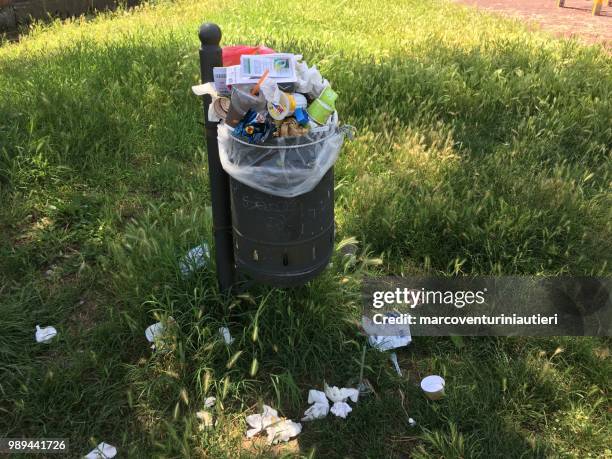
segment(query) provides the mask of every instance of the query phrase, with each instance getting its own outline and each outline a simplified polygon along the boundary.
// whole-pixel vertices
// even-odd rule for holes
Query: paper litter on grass
[[[325,394],[330,401],[335,402],[342,402],[348,399],[356,403],[358,401],[359,393],[357,389],[351,388],[339,388],[336,386],[330,386],[326,383],[324,383],[324,390]]]
[[[207,408],[211,408],[215,405],[216,399],[216,397],[212,396],[205,398],[204,407]]]
[[[247,438],[251,438],[264,430],[266,431],[268,443],[271,444],[288,441],[291,438],[298,435],[301,431],[301,424],[283,418],[279,418],[276,410],[267,405],[263,405],[263,413],[246,416],[246,420],[251,429],[248,429],[246,434]]]
[[[382,352],[391,350],[410,345],[412,340],[409,326],[408,324],[396,325],[385,325],[384,330],[398,334],[396,335],[387,336],[385,335],[379,335],[381,326],[376,326],[369,317],[362,316],[362,325],[365,331],[368,335],[368,343],[374,348]],[[402,376],[402,372],[398,362],[397,356],[394,351],[389,355],[394,367],[399,376]],[[385,316],[395,316],[395,313],[386,313]]]
[[[96,448],[83,457],[86,459],[110,459],[116,456],[117,452],[117,448],[113,446],[102,441]]]
[[[35,340],[39,343],[48,343],[58,334],[57,331],[53,326],[41,327],[38,325],[36,325]]]
[[[197,270],[207,265],[208,261],[210,258],[210,250],[208,244],[204,243],[201,245],[190,249],[185,256],[179,263],[179,267],[182,274],[185,277]]]
[[[161,322],[158,322],[151,325],[145,329],[145,337],[151,344],[152,342],[151,349],[155,351],[160,339],[163,335],[166,329],[165,325]],[[167,323],[171,323],[174,322],[174,318],[170,315],[167,320]]]
[[[312,405],[305,411],[304,416],[301,420],[304,421],[308,421],[325,418],[329,412],[330,409],[329,402],[324,392],[312,389],[310,389],[308,397],[308,403]]]
[[[332,406],[330,411],[336,416],[343,418],[346,418],[348,414],[352,411],[352,408],[345,402],[335,402]]]
[[[225,343],[228,345],[232,344],[234,340],[235,339],[231,336],[230,331],[227,327],[220,327],[218,331],[219,331],[219,333],[223,338]]]
[[[349,399],[355,403],[358,401],[359,391],[353,388],[339,388],[336,386],[330,386],[324,383],[324,388],[325,394],[330,401],[334,402],[330,410],[335,415],[339,417],[345,418],[352,409],[346,402]]]

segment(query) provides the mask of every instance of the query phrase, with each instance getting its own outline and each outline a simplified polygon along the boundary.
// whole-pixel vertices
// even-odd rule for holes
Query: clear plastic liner
[[[311,132],[307,135],[296,137],[271,137],[262,144],[253,144],[232,135],[232,129],[221,122],[218,127],[218,139],[220,160],[224,169],[231,177],[248,186],[271,195],[290,198],[306,193],[312,190],[336,161],[346,135],[352,132],[351,126],[326,125],[330,128],[323,132]]]

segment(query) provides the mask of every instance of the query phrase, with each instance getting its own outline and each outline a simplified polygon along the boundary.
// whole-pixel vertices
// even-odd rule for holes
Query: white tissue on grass
[[[325,382],[324,387],[325,394],[330,401],[334,402],[330,411],[335,415],[339,417],[345,418],[352,409],[346,402],[349,399],[355,403],[358,401],[359,393],[358,389],[348,388],[339,388],[336,386],[329,387]]]
[[[145,332],[145,336],[147,340],[151,343],[151,349],[155,350],[156,348],[155,341],[163,334],[165,326],[160,322],[158,322],[153,324],[146,328]]]
[[[246,419],[248,425],[251,426],[251,429],[247,430],[247,438],[250,438],[257,434],[268,427],[270,425],[280,420],[278,417],[278,412],[269,406],[267,405],[263,405],[263,412],[260,414],[255,414],[247,416]]]
[[[57,331],[54,327],[50,326],[45,327],[41,327],[38,325],[36,325],[35,340],[39,343],[48,343],[57,335]]]
[[[204,243],[201,245],[190,249],[183,259],[179,263],[179,267],[181,272],[183,276],[187,276],[196,270],[201,268],[207,264],[210,257],[210,250],[208,244]]]
[[[234,339],[231,335],[229,329],[226,327],[220,327],[218,331],[219,331],[219,334],[223,337],[224,341],[227,345],[229,345],[233,343]]]
[[[274,444],[282,442],[287,442],[293,437],[297,436],[301,432],[302,428],[301,424],[290,420],[284,419],[270,426],[266,429],[267,435],[267,440],[269,444]]]
[[[329,406],[329,402],[324,392],[311,389],[308,396],[308,403],[312,405],[305,411],[304,416],[301,420],[304,421],[308,421],[325,418],[329,412],[330,408]]]
[[[158,322],[153,324],[146,328],[145,332],[145,336],[149,342],[153,343],[154,342],[156,338],[160,337],[163,333],[165,327],[164,326],[161,322]]]
[[[268,443],[270,444],[287,441],[291,438],[298,435],[301,431],[301,424],[283,418],[279,418],[276,410],[267,405],[263,405],[263,412],[259,414],[250,415],[245,418],[251,429],[247,430],[247,438],[251,438],[266,429]]]
[[[341,388],[341,389],[336,386],[330,386],[325,383],[324,386],[324,390],[325,394],[330,401],[335,402],[341,402],[345,401],[350,398],[355,403],[358,401],[359,393],[358,389],[348,388]]]
[[[97,447],[85,456],[85,459],[109,459],[115,457],[117,453],[117,449],[113,446],[104,442],[103,442],[99,444],[98,443]]]
[[[345,402],[335,402],[332,406],[330,411],[335,415],[342,418],[346,418],[348,414],[352,411],[352,408]]]
[[[152,343],[151,348],[152,350],[156,350],[156,345],[162,336],[165,331],[165,326],[162,322],[158,322],[151,325],[145,329],[145,336],[148,341]],[[174,322],[174,318],[170,315],[167,320],[168,324]]]
[[[408,419],[408,423],[410,427],[414,427],[418,424],[417,423],[413,418],[409,417]]]
[[[216,401],[216,397],[212,396],[211,397],[207,397],[205,400],[204,405],[205,408],[210,408],[214,406]]]

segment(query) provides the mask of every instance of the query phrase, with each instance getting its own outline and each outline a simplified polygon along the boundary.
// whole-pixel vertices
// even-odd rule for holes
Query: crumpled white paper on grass
[[[329,412],[330,409],[329,402],[324,392],[312,389],[310,389],[308,397],[308,403],[312,405],[305,411],[304,416],[301,420],[304,421],[308,421],[325,418]]]
[[[37,324],[36,327],[35,338],[38,343],[49,343],[58,333],[56,329],[53,326],[41,327]]]
[[[183,276],[186,277],[202,267],[206,266],[210,257],[210,250],[208,244],[204,243],[201,245],[190,249],[179,263],[179,268]]]
[[[113,446],[102,441],[96,448],[83,457],[86,459],[110,459],[116,456],[117,452],[117,448]]]
[[[151,343],[151,349],[155,351],[159,347],[160,351],[168,349],[163,349],[164,345],[163,336],[166,331],[166,326],[170,325],[175,323],[175,319],[171,316],[168,316],[166,323],[158,322],[151,325],[145,329],[145,336],[147,340]]]
[[[296,436],[300,433],[302,428],[301,424],[283,418],[279,418],[276,410],[267,405],[263,405],[263,413],[246,416],[246,420],[251,429],[247,430],[247,438],[251,438],[264,430],[267,432],[267,440],[269,444],[288,441],[292,437]]]
[[[324,390],[327,397],[334,403],[330,410],[333,414],[339,417],[345,418],[352,409],[346,402],[349,399],[355,403],[358,401],[359,391],[353,388],[339,388],[336,386],[329,387],[326,382],[324,385]]]
[[[376,335],[377,327],[369,317],[362,316],[362,325],[365,331],[368,335],[368,340],[371,346],[382,352],[391,350],[409,345],[412,340],[409,326],[408,324],[398,325],[385,325],[385,330],[391,331],[392,330],[397,333],[397,335],[387,336]],[[397,356],[394,352],[390,354],[391,360],[399,376],[403,376],[397,358]],[[386,313],[385,316],[396,316],[396,313]]]
[[[230,330],[226,327],[220,327],[218,330],[220,335],[223,337],[225,344],[229,345],[233,343],[234,339],[230,334]]]

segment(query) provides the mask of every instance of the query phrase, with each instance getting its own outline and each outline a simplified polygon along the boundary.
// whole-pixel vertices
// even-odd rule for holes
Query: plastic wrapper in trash
[[[219,155],[223,168],[231,177],[248,186],[271,195],[290,198],[306,193],[312,190],[336,161],[346,135],[352,133],[349,126],[338,127],[335,122],[328,125],[328,129],[297,137],[272,137],[262,144],[252,144],[233,136],[230,128],[221,122],[218,128]]]

